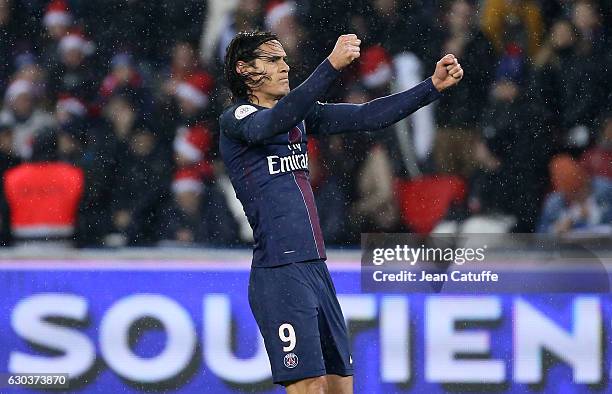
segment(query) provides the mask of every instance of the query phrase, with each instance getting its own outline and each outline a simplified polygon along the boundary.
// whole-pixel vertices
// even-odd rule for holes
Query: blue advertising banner
[[[22,262],[0,269],[0,373],[69,373],[71,393],[141,393],[147,391],[177,393],[282,393],[282,389],[271,384],[268,359],[247,301],[248,265],[206,264],[160,261],[139,261],[111,264],[73,261]],[[421,295],[360,293],[359,263],[337,269],[329,265],[350,332],[355,368],[355,392],[368,394],[474,392],[526,393],[577,393],[610,392],[610,323],[612,319],[612,297],[608,295],[511,295]],[[15,386],[0,392],[29,393],[36,390]]]

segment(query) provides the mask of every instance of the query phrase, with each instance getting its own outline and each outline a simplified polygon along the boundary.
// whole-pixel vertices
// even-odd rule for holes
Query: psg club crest
[[[284,364],[287,368],[291,369],[295,368],[298,364],[298,356],[294,353],[289,353],[284,356]]]

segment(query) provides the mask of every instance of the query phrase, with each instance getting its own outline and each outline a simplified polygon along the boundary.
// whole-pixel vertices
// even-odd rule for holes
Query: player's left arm
[[[312,109],[306,119],[308,134],[335,134],[347,132],[368,131],[383,129],[408,116],[420,108],[429,104],[440,97],[442,91],[458,83],[463,77],[463,69],[454,55],[448,54],[438,61],[434,72],[432,76],[409,90],[376,99],[363,104],[329,104],[317,103]]]

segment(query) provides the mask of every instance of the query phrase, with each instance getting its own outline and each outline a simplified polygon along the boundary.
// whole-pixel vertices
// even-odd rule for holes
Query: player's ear
[[[242,61],[238,61],[236,64],[235,71],[240,75],[242,75],[248,72],[248,68],[250,67],[246,62]]]

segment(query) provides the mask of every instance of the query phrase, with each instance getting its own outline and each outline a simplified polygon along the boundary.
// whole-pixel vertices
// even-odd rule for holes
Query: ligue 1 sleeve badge
[[[240,120],[253,113],[257,111],[257,108],[253,106],[249,105],[241,105],[234,110],[234,115],[236,119]]]
[[[298,361],[298,356],[294,353],[289,353],[284,356],[284,364],[287,368],[291,369],[295,368],[298,364],[299,360]]]

